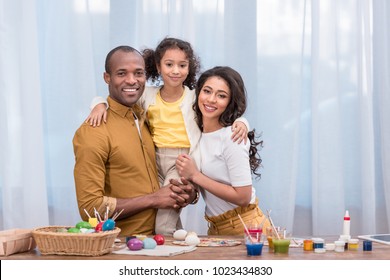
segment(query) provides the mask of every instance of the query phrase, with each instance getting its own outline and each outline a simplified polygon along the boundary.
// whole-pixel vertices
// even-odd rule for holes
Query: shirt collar
[[[134,106],[128,107],[116,101],[109,96],[108,96],[107,100],[109,105],[109,108],[115,112],[115,113],[124,118],[129,114],[133,113],[136,114],[137,118],[140,119],[143,115],[144,112],[143,109],[137,104],[132,105]]]

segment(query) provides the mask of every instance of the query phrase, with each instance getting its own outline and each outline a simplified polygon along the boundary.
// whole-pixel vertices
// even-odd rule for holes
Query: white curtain
[[[382,233],[390,231],[390,63],[390,4],[385,0],[308,0],[274,1],[197,0],[191,1],[169,0],[56,0],[0,0],[0,101],[3,105],[0,111],[0,229],[27,228],[50,225],[72,225],[80,221],[75,195],[73,173],[74,159],[72,143],[73,134],[88,114],[90,101],[94,95],[107,96],[107,89],[102,77],[105,56],[110,49],[123,43],[137,48],[154,47],[166,36],[178,37],[191,42],[202,62],[203,70],[218,65],[228,65],[241,72],[246,84],[249,102],[246,118],[264,140],[262,178],[254,182],[262,210],[270,209],[274,223],[285,227],[296,236],[337,235],[341,233],[344,211],[351,212],[351,234]],[[182,212],[185,228],[204,234],[207,228],[203,215],[203,202]]]

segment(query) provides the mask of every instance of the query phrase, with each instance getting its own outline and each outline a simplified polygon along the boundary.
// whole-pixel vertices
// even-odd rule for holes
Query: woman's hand
[[[184,178],[182,177],[180,178],[181,182],[178,182],[180,181],[174,179],[170,179],[171,188],[172,192],[171,197],[175,199],[176,201],[174,208],[182,208],[192,203],[195,199],[197,195],[196,193],[195,186]]]
[[[106,124],[107,118],[107,112],[106,105],[102,103],[100,104],[98,104],[94,107],[89,115],[85,121],[87,123],[94,127],[99,126],[100,126],[102,119]]]
[[[243,122],[239,121],[235,121],[232,126],[232,133],[233,131],[231,138],[233,142],[237,142],[239,145],[243,140],[245,144],[246,144],[248,137],[247,138],[248,131],[247,127]]]
[[[185,154],[180,154],[182,155],[179,155],[176,161],[176,168],[180,176],[183,177],[188,180],[193,180],[194,175],[199,172],[199,171],[194,161],[189,155]]]

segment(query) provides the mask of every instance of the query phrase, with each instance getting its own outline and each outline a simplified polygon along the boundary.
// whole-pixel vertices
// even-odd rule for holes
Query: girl
[[[196,165],[199,165],[200,156],[199,147],[199,141],[201,133],[195,121],[195,115],[192,106],[195,99],[194,89],[196,82],[196,76],[200,68],[200,64],[189,42],[174,38],[165,38],[159,44],[155,50],[147,49],[142,51],[145,60],[146,78],[153,83],[163,81],[163,86],[151,86],[146,88],[139,101],[141,106],[145,111],[149,127],[156,149],[156,157],[160,183],[161,187],[168,185],[171,178],[178,179],[175,163],[178,155],[184,153],[191,155]],[[159,209],[156,218],[156,233],[167,235],[172,235],[175,230],[181,228],[180,212],[174,209]],[[106,122],[106,100],[97,96],[93,101],[91,107],[94,107],[86,121],[94,126],[99,125],[102,118]],[[247,130],[246,120],[242,117],[240,122],[235,123],[232,137],[233,141],[241,142],[245,137]]]
[[[180,155],[175,164],[180,175],[189,180],[195,185],[199,186],[206,204],[205,217],[209,224],[208,235],[235,235],[244,233],[244,228],[238,216],[239,213],[246,224],[254,223],[258,225],[262,224],[264,229],[270,225],[268,220],[263,214],[259,206],[252,183],[252,172],[257,176],[261,175],[256,171],[261,164],[261,159],[258,153],[257,146],[262,147],[262,141],[256,143],[254,129],[248,133],[249,143],[234,144],[230,141],[234,120],[242,116],[246,109],[246,93],[243,81],[239,73],[229,67],[216,67],[203,73],[199,78],[196,89],[196,101],[193,107],[195,111],[197,124],[202,132],[202,136],[200,140],[201,162],[199,169],[195,163],[191,155],[185,154]]]

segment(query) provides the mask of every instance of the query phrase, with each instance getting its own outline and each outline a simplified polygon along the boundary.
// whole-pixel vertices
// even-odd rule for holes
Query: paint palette
[[[380,243],[388,245],[390,245],[390,234],[373,234],[371,235],[362,235],[358,236],[358,238],[366,240],[370,240],[371,241]]]
[[[200,241],[200,243],[196,246],[201,247],[227,247],[239,245],[241,244],[241,241],[228,239],[216,238],[201,238]],[[172,244],[184,246],[188,246],[185,241],[172,241]]]

